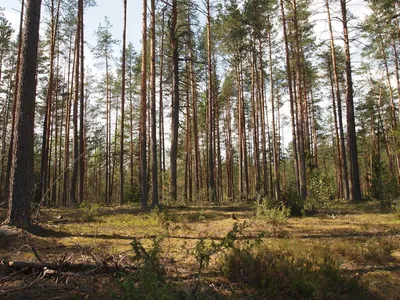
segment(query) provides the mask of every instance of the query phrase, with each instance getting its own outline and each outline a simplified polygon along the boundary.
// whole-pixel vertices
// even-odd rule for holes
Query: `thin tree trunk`
[[[80,128],[79,136],[80,140],[79,145],[79,197],[78,203],[83,203],[84,199],[85,176],[85,145],[84,114],[85,116],[84,109],[85,105],[84,100],[84,87],[85,89],[84,80],[84,22],[83,17],[84,15],[83,0],[79,1],[79,9],[80,13],[79,15],[80,31],[81,29],[80,38],[81,39],[80,46],[80,53],[81,57],[80,68],[80,79],[81,83],[80,88],[80,124],[79,128]]]
[[[124,5],[123,26],[123,35],[122,58],[122,80],[121,103],[121,121],[120,144],[120,159],[119,163],[120,169],[120,185],[119,204],[122,205],[124,204],[124,139],[125,117],[125,102],[126,68],[126,40],[127,6],[127,0],[123,0]]]
[[[54,0],[52,0],[51,3],[51,30],[50,53],[50,65],[48,85],[47,92],[45,113],[43,129],[42,142],[41,167],[40,199],[44,198],[47,191],[48,183],[48,176],[49,168],[48,170],[49,158],[49,145],[50,139],[49,137],[52,113],[53,88],[54,74],[55,45],[57,37],[58,17],[59,13],[60,1],[58,1],[57,10],[55,14]]]
[[[212,71],[211,36],[211,18],[210,1],[206,0],[206,6],[207,28],[207,60],[208,82],[208,145],[208,179],[209,201],[214,203],[216,200],[215,179],[214,176],[215,169],[214,158],[214,151],[213,147],[214,141],[213,134],[214,128],[214,100]]]
[[[81,32],[79,18],[80,20],[80,2],[79,2],[78,15],[78,19],[76,32],[75,47],[75,89],[74,93],[73,114],[73,167],[71,180],[70,193],[70,202],[72,206],[77,206],[76,192],[78,172],[79,162],[78,160],[79,156],[78,130],[78,111],[80,79],[79,75],[80,57],[80,36]],[[79,1],[84,1],[80,0]]]
[[[349,193],[349,183],[348,179],[347,158],[345,147],[345,142],[343,126],[342,109],[340,93],[338,74],[338,70],[336,56],[334,39],[332,26],[331,22],[331,18],[329,4],[328,0],[326,0],[326,4],[328,16],[328,22],[330,34],[331,54],[332,56],[333,72],[335,84],[335,89],[337,106],[339,126],[340,138],[340,143],[341,151],[340,155],[341,159],[342,177],[343,190],[344,194],[343,196],[345,200],[348,200],[350,196]]]
[[[71,67],[72,41],[72,31],[70,37],[69,53],[68,64],[68,84],[67,82],[69,96],[66,104],[65,125],[64,151],[64,159],[63,188],[62,205],[67,207],[67,192],[69,185],[69,154],[70,132],[70,127],[71,109],[73,94],[74,83],[73,82],[73,77],[75,65],[73,61],[72,68],[72,73],[70,69]],[[74,53],[74,62],[76,57]]]
[[[157,131],[156,124],[157,126],[156,113],[156,38],[155,34],[156,20],[156,15],[155,0],[151,0],[151,136],[152,164],[151,168],[152,176],[152,207],[159,205],[158,184],[158,173],[157,160]]]
[[[306,169],[305,146],[304,129],[303,124],[305,124],[307,129],[307,118],[303,117],[306,112],[307,108],[305,104],[306,98],[303,102],[303,89],[301,77],[302,70],[300,46],[299,37],[299,31],[297,17],[297,5],[296,0],[293,0],[292,2],[295,39],[296,68],[296,83],[298,91],[297,96],[298,107],[300,115],[300,119],[297,123],[297,134],[299,146],[299,170],[300,192],[301,197],[305,199],[307,195]]]
[[[11,181],[10,183],[12,164],[13,166],[13,159],[14,145],[15,133],[16,111],[17,100],[18,94],[19,80],[20,80],[19,76],[21,65],[22,46],[23,30],[23,25],[25,5],[25,0],[22,0],[21,5],[21,11],[19,28],[18,43],[17,62],[16,67],[14,91],[12,114],[11,134],[8,155],[5,188],[4,193],[4,199],[9,199],[10,193],[10,189]]]
[[[178,143],[179,112],[179,52],[177,35],[176,31],[177,21],[177,0],[172,0],[172,12],[170,28],[170,36],[172,51],[172,61],[173,65],[172,72],[172,96],[171,129],[171,138],[170,161],[170,197],[172,201],[177,202],[177,165]]]
[[[140,122],[140,143],[141,147],[140,149],[141,169],[140,167],[141,175],[141,205],[142,209],[146,209],[147,207],[148,190],[147,169],[147,132],[146,128],[147,108],[147,0],[143,0],[142,41],[142,69],[141,92]]]
[[[159,151],[159,188],[160,202],[162,202],[164,197],[164,183],[165,165],[164,167],[165,160],[164,151],[165,147],[164,136],[164,120],[163,87],[163,83],[164,61],[164,45],[165,23],[165,10],[163,10],[162,17],[162,23],[160,49],[160,61],[159,65],[160,70],[159,87],[159,140],[160,144]]]
[[[299,166],[296,136],[295,106],[295,100],[293,90],[290,57],[288,36],[287,32],[286,17],[284,8],[284,4],[283,0],[280,0],[283,28],[285,45],[286,57],[286,70],[287,74],[289,91],[290,105],[290,111],[292,126],[292,137],[294,166],[296,182],[296,188],[300,193],[300,183]]]

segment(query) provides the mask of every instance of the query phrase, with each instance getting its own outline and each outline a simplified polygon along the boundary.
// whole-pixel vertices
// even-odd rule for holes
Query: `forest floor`
[[[400,299],[400,216],[398,212],[382,212],[376,202],[364,204],[338,203],[326,210],[312,216],[302,217],[291,217],[279,226],[263,219],[257,219],[255,205],[229,205],[190,207],[174,207],[145,213],[133,206],[103,208],[92,206],[76,209],[42,209],[34,228],[26,232],[4,227],[0,230],[0,299],[253,299]],[[0,209],[0,218],[4,220],[6,213],[5,209]],[[32,266],[25,262],[35,262]]]

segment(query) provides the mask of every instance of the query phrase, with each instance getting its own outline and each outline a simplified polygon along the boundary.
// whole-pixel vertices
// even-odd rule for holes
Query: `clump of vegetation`
[[[304,204],[304,211],[310,211],[315,212],[316,210],[325,209],[329,207],[332,202],[332,199],[334,192],[332,185],[333,180],[326,175],[322,173],[318,172],[313,172],[309,179],[308,184],[308,196]]]
[[[339,268],[339,264],[326,252],[322,258],[310,257],[297,257],[285,251],[273,251],[265,246],[261,246],[253,249],[245,248],[234,248],[224,254],[219,262],[219,266],[222,274],[230,280],[253,288],[255,293],[254,297],[258,297],[266,299],[347,299],[363,299],[365,296],[365,292],[359,284],[356,279],[347,277],[341,274]]]
[[[150,215],[150,219],[154,222],[159,224],[158,225],[164,226],[165,225],[169,223],[167,222],[172,222],[173,220],[172,216],[170,215],[169,215],[167,210],[159,206],[155,206],[151,211]]]
[[[282,196],[281,194],[282,201],[286,206],[290,208],[291,214],[293,216],[300,216],[304,214],[304,201],[297,192],[296,187],[294,183],[290,183],[284,191],[282,191]]]
[[[344,258],[352,260],[358,264],[367,265],[377,265],[375,264],[383,265],[393,260],[391,254],[396,250],[400,249],[400,242],[398,239],[391,237],[373,237],[362,243],[358,243],[354,245],[350,245],[347,243],[340,243],[335,246],[337,252]]]
[[[396,214],[399,219],[400,219],[400,202],[396,204],[395,203],[393,210],[395,214]]]
[[[285,224],[286,224],[290,215],[290,208],[288,208],[283,205],[271,208],[268,202],[269,201],[265,201],[257,205],[257,207],[256,214],[258,219],[260,219],[264,220],[272,227],[274,236],[276,237],[276,232]]]
[[[100,206],[96,203],[83,202],[80,206],[80,210],[83,223],[84,222],[93,222],[98,215],[99,217],[100,211]]]
[[[153,239],[153,245],[146,250],[142,243],[138,240],[134,239],[131,244],[134,251],[133,261],[138,264],[137,271],[131,275],[122,275],[122,299],[129,300],[139,299],[143,300],[166,299],[175,299],[179,298],[179,294],[176,288],[171,284],[167,283],[165,278],[166,274],[164,266],[160,261],[161,251],[161,246],[162,238],[158,239]]]

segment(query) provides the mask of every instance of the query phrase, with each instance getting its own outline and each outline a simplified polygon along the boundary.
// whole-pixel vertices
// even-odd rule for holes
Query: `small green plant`
[[[201,221],[205,221],[205,219],[206,219],[204,210],[201,210],[199,213],[198,220]]]
[[[286,208],[284,205],[277,207],[269,208],[267,202],[264,202],[258,205],[257,206],[257,218],[260,219],[264,220],[272,227],[273,231],[274,237],[276,237],[276,233],[278,229],[280,229],[283,225],[287,223],[288,218],[290,215],[290,208]]]
[[[334,182],[328,176],[322,173],[318,172],[313,172],[310,177],[308,183],[308,196],[304,204],[304,209],[314,212],[320,209],[324,209],[328,208],[331,203],[331,199],[333,194],[334,189],[333,188],[331,182]]]
[[[204,269],[208,267],[210,260],[212,256],[221,252],[228,249],[235,249],[235,243],[241,236],[245,242],[242,245],[247,249],[249,249],[256,245],[261,244],[264,233],[260,233],[256,238],[247,239],[245,235],[245,230],[249,225],[245,222],[242,223],[234,223],[233,227],[221,240],[217,242],[213,240],[210,242],[208,242],[204,239],[199,240],[195,246],[194,255],[198,263],[198,271],[197,281],[192,293],[194,296],[196,293],[200,282],[201,274],[203,273]]]
[[[285,190],[283,190],[281,195],[282,201],[285,205],[285,206],[290,208],[291,215],[294,216],[302,216],[304,213],[304,201],[297,191],[296,184],[292,182],[290,183],[289,183]]]
[[[167,210],[164,209],[159,206],[155,206],[151,211],[150,218],[152,220],[160,225],[165,225],[171,218],[168,214]]]
[[[124,274],[122,277],[122,290],[123,292],[122,299],[129,300],[144,299],[142,300],[169,299],[178,299],[178,292],[172,284],[167,283],[165,278],[166,274],[164,266],[160,262],[162,238],[154,239],[152,246],[146,249],[140,241],[135,238],[131,244],[134,252],[133,261],[138,265],[137,270],[135,273],[128,275]]]
[[[81,215],[83,222],[91,222],[95,220],[95,219],[99,214],[100,207],[97,203],[93,203],[83,202],[80,206]]]

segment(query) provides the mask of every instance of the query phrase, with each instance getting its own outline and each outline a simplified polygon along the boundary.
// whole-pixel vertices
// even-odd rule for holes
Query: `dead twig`
[[[38,261],[42,263],[44,262],[39,255],[37,251],[35,246],[34,245],[30,240],[28,234],[27,235],[26,231],[22,230],[23,235],[24,233],[25,239],[35,256]]]

